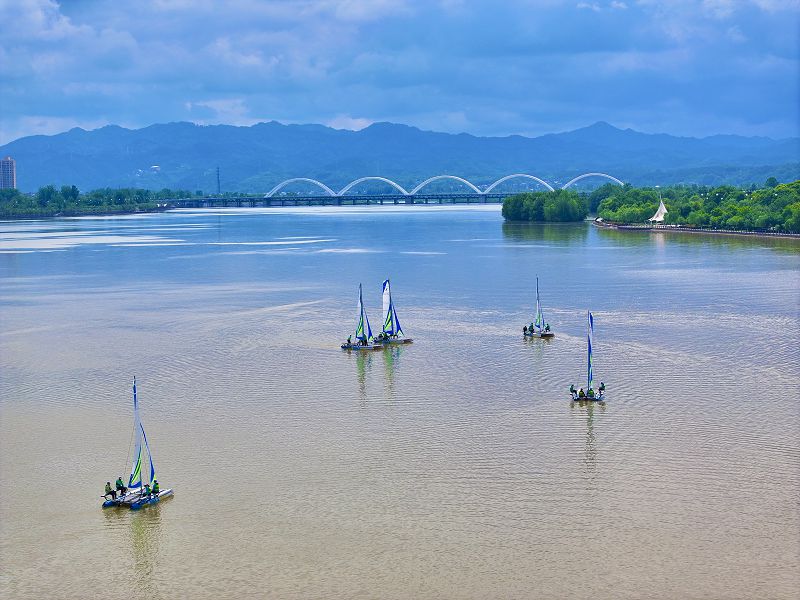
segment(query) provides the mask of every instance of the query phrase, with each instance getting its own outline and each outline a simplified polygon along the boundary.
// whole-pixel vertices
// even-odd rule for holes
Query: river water
[[[178,211],[156,215],[0,223],[0,596],[7,598],[171,597],[380,598],[796,598],[800,592],[800,406],[798,401],[800,246],[796,241],[602,231],[587,225],[504,225],[498,207],[396,207]],[[175,488],[175,498],[139,512],[99,509],[104,482],[129,473],[132,375],[136,375],[142,414],[161,486]],[[397,310],[411,345],[365,355],[343,353],[338,345],[353,331],[359,282],[374,330],[380,325],[381,281],[390,276]],[[570,404],[568,384],[585,384],[587,308],[595,317],[595,373],[608,387],[606,404],[585,407]],[[536,274],[554,340],[523,340],[521,327],[532,319]]]

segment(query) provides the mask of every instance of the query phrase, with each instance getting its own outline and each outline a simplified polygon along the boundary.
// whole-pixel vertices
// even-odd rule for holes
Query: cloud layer
[[[0,92],[4,105],[0,120],[0,144],[33,133],[55,133],[77,125],[90,129],[110,122],[133,127],[175,120],[248,125],[258,121],[315,122],[356,129],[377,121],[397,121],[428,129],[484,135],[537,134],[573,128],[601,120],[641,130],[693,135],[733,133],[786,137],[798,135],[800,51],[798,36],[799,0],[583,0],[432,1],[428,0],[190,0],[22,0],[0,3]]]

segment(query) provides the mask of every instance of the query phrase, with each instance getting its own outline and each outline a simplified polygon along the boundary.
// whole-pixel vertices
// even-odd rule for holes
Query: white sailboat
[[[592,313],[588,310],[587,315],[587,386],[586,391],[582,388],[576,392],[574,384],[570,386],[570,393],[573,401],[604,401],[605,384],[601,381],[597,391],[594,390],[593,385],[593,318]]]
[[[374,350],[379,349],[383,346],[374,343],[372,332],[367,315],[364,308],[363,302],[362,285],[359,283],[359,291],[357,309],[358,315],[356,328],[354,336],[349,336],[346,342],[341,345],[341,348],[345,350]]]
[[[384,320],[382,330],[376,342],[384,344],[404,344],[411,343],[413,340],[404,336],[391,295],[390,280],[387,278],[383,283],[383,291],[382,295]]]
[[[545,322],[539,293],[538,276],[536,278],[536,306],[535,321],[528,326],[523,326],[523,332],[524,336],[530,337],[549,338],[554,337],[554,333],[550,331],[549,325]]]
[[[662,223],[665,219],[665,215],[669,213],[664,204],[663,199],[660,199],[660,203],[658,208],[656,212],[648,221],[651,223]]]
[[[162,499],[173,496],[173,489],[160,490],[156,493],[146,493],[156,480],[153,459],[140,417],[135,378],[134,376],[133,387],[134,430],[135,441],[131,472],[125,494],[113,499],[107,499],[103,504],[103,508],[118,506],[127,506],[135,510],[147,505],[157,503]],[[144,456],[146,452],[148,464],[144,464]]]

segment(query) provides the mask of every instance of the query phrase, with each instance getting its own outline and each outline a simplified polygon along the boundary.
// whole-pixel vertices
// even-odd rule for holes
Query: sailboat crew
[[[160,492],[160,488],[159,484],[157,480],[153,480],[152,494],[156,496],[158,496]]]
[[[104,497],[108,497],[110,495],[112,499],[112,500],[116,500],[117,494],[115,490],[113,490],[109,480],[109,482],[106,483],[105,488],[105,493]]]
[[[116,489],[120,496],[125,496],[127,489],[124,485],[122,478],[119,476],[115,483]]]

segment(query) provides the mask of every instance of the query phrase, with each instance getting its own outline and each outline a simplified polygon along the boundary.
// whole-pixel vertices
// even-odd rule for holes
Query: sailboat
[[[410,338],[405,338],[392,299],[391,293],[390,280],[386,279],[383,283],[383,292],[382,296],[384,321],[382,331],[376,342],[383,344],[406,344],[414,341]]]
[[[588,310],[587,315],[587,387],[585,393],[582,387],[580,391],[576,391],[574,385],[570,385],[570,393],[573,401],[604,401],[605,384],[601,381],[597,391],[594,390],[593,385],[593,318],[592,313]]]
[[[539,294],[538,275],[536,278],[536,306],[535,321],[529,326],[525,326],[523,329],[524,336],[530,337],[547,338],[554,337],[554,333],[550,331],[549,324],[545,323]]]
[[[665,219],[665,215],[669,213],[664,204],[663,199],[660,199],[660,203],[658,208],[656,212],[648,221],[651,223],[662,223]]]
[[[144,493],[144,485],[151,486],[156,479],[153,459],[139,413],[136,385],[136,380],[134,376],[133,387],[134,427],[135,441],[131,472],[129,479],[126,493],[114,499],[108,499],[103,504],[104,508],[119,506],[127,506],[135,510],[169,497],[173,495],[173,489],[162,489],[156,495],[152,493],[148,495]],[[146,453],[149,465],[144,463],[144,453]]]
[[[374,350],[381,349],[382,345],[374,343],[372,332],[367,315],[365,311],[363,302],[362,285],[359,283],[359,291],[357,309],[358,314],[355,335],[348,337],[347,341],[340,346],[345,350]]]

